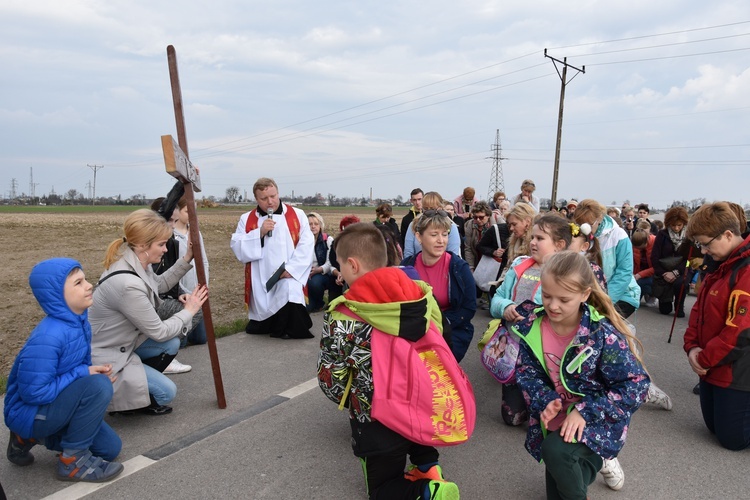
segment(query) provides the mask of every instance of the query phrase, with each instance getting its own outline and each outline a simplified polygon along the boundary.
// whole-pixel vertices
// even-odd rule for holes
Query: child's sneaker
[[[673,407],[671,399],[666,393],[659,388],[652,382],[649,386],[647,398],[646,402],[659,406],[665,410],[670,411]]]
[[[445,481],[440,465],[432,465],[426,472],[421,470],[417,465],[410,465],[404,475],[405,479],[412,481],[416,481],[425,479],[437,481]]]
[[[430,483],[425,486],[425,492],[423,500],[459,500],[459,489],[455,483],[442,481],[430,481]]]
[[[599,471],[602,475],[607,486],[611,489],[617,491],[623,487],[624,483],[624,473],[617,458],[615,458],[610,460],[606,459],[603,460],[603,465],[600,471]]]
[[[28,466],[34,462],[34,456],[30,453],[31,448],[37,444],[37,440],[32,438],[28,439],[23,439],[14,432],[10,430],[10,437],[7,449],[7,457],[9,461],[19,466]]]
[[[88,450],[78,456],[68,457],[59,456],[57,471],[57,478],[64,481],[103,482],[111,480],[122,472],[124,468],[122,464],[118,462],[109,462],[104,460],[100,457],[96,457]]]

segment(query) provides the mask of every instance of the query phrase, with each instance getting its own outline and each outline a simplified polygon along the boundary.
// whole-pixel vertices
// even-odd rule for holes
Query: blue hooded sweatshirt
[[[35,297],[47,316],[37,325],[16,358],[8,379],[4,407],[5,425],[24,439],[33,437],[33,426],[39,407],[53,402],[68,385],[79,378],[88,376],[91,363],[91,330],[87,317],[87,311],[79,315],[74,313],[68,306],[64,297],[64,287],[67,277],[73,270],[81,268],[80,262],[67,258],[55,258],[40,262],[32,270],[29,277],[29,283]]]

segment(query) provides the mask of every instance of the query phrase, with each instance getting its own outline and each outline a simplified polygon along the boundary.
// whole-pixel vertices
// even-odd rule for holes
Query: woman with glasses
[[[467,263],[448,247],[451,232],[457,227],[443,210],[427,210],[414,221],[416,238],[420,244],[420,251],[416,254],[405,258],[402,262],[401,266],[413,266],[421,279],[432,286],[434,296],[443,314],[444,335],[449,339],[451,349],[458,362],[464,357],[473,337],[474,329],[471,321],[476,311],[475,281]]]
[[[689,324],[684,336],[684,348],[693,371],[700,376],[699,390],[702,415],[707,428],[715,434],[721,446],[731,450],[741,450],[750,447],[750,359],[748,345],[750,321],[750,236],[743,238],[739,219],[727,202],[702,205],[693,215],[687,225],[687,236],[693,240],[703,255],[710,256],[720,266],[706,276],[690,315]]]
[[[665,228],[661,230],[656,234],[651,255],[651,263],[654,273],[654,280],[652,286],[652,296],[658,299],[659,313],[667,315],[672,312],[673,302],[677,317],[681,318],[685,317],[684,306],[685,297],[689,289],[684,282],[687,277],[686,262],[690,256],[697,253],[693,248],[693,243],[686,236],[686,228],[688,221],[688,213],[684,207],[679,206],[670,208],[666,213],[664,219]]]
[[[482,254],[478,249],[478,245],[486,231],[491,228],[493,222],[492,217],[492,211],[486,202],[480,201],[473,206],[471,210],[471,219],[467,220],[464,226],[465,240],[465,259],[471,269],[472,273],[478,264]]]
[[[423,195],[422,206],[423,214],[432,215],[439,212],[443,216],[447,217],[450,215],[442,209],[444,205],[444,201],[438,192],[429,192]],[[405,241],[403,250],[404,258],[416,255],[421,249],[421,245],[415,234],[415,219],[409,226],[405,236]],[[461,241],[458,228],[454,223],[450,228],[449,237],[447,244],[447,250],[457,255],[460,255],[461,247]]]

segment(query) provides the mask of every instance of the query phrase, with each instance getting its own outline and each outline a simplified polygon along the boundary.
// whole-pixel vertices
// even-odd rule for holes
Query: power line
[[[746,21],[742,21],[706,27],[689,29],[662,33],[637,36],[617,39],[598,41],[572,45],[556,47],[551,47],[550,50],[554,50],[602,44],[636,40],[640,39],[657,37],[701,31],[722,28],[750,23],[750,20]]]

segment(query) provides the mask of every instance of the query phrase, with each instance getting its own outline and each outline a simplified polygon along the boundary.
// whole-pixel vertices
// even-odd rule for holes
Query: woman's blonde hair
[[[165,220],[157,213],[150,209],[139,209],[130,214],[125,220],[123,227],[124,237],[116,239],[108,246],[103,264],[105,269],[107,269],[122,256],[122,245],[127,244],[131,249],[137,246],[149,246],[156,241],[165,240],[169,239],[173,235],[173,230]]]
[[[643,349],[641,342],[633,335],[627,323],[617,311],[611,299],[601,288],[592,270],[588,260],[584,256],[572,251],[562,251],[553,254],[543,263],[541,275],[543,279],[546,275],[552,278],[566,290],[577,293],[584,293],[590,289],[590,293],[587,303],[607,318],[610,322],[626,339],[631,351],[642,365],[640,354]]]
[[[450,232],[453,224],[449,216],[441,215],[438,213],[427,215],[423,213],[414,220],[414,232],[423,235],[425,231],[432,227]]]
[[[440,194],[436,192],[432,191],[424,194],[422,202],[422,210],[437,209],[442,209],[444,205],[444,200]]]
[[[528,203],[517,203],[512,208],[505,216],[507,222],[511,216],[516,218],[520,221],[529,221],[529,225],[523,238],[519,238],[514,234],[511,235],[508,247],[509,248],[508,261],[510,264],[518,256],[530,254],[529,245],[532,233],[532,227],[537,213],[533,206]]]
[[[323,217],[318,213],[316,212],[308,212],[307,217],[309,218],[313,218],[317,220],[319,224],[321,234],[324,232],[325,224]]]

